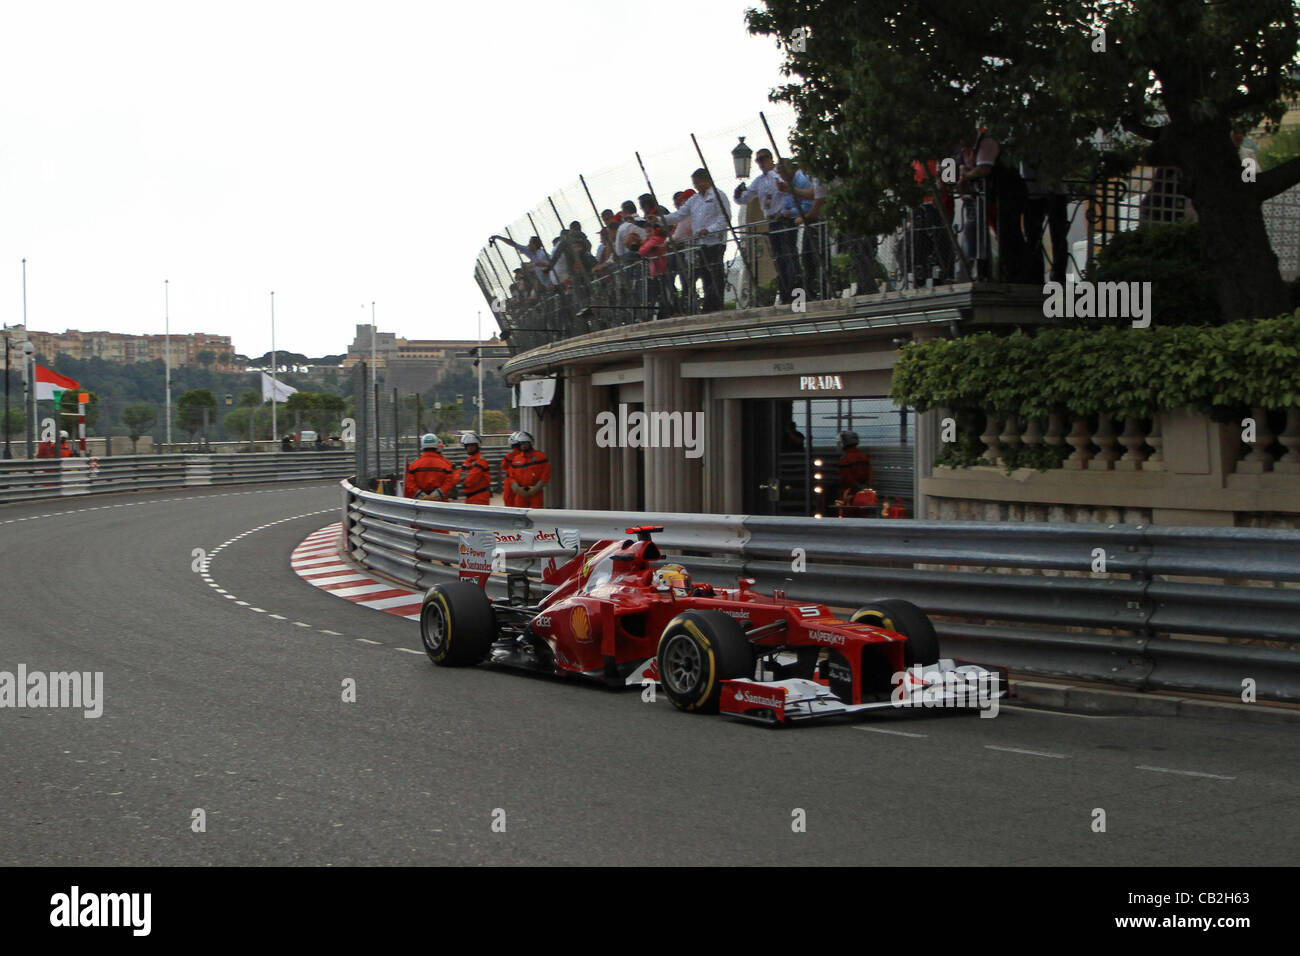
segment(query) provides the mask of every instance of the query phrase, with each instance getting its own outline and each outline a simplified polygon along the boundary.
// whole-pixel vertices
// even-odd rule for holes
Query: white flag
[[[263,371],[261,375],[262,389],[262,400],[267,401],[273,399],[277,402],[285,402],[290,395],[294,394],[299,390],[275,379]]]

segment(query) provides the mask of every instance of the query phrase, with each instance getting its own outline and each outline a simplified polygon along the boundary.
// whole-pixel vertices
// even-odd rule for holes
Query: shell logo
[[[587,644],[591,639],[589,616],[585,607],[579,606],[572,611],[570,622],[576,641]]]

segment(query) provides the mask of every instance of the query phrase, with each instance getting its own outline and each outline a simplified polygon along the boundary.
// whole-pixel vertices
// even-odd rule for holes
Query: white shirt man
[[[795,201],[789,192],[783,192],[778,189],[777,183],[782,181],[776,169],[770,152],[765,149],[758,151],[756,160],[763,171],[737,198],[739,204],[744,205],[758,198],[764,219],[770,220],[781,217],[793,217],[798,214]]]
[[[665,217],[666,224],[674,225],[685,219],[689,219],[694,238],[702,245],[724,244],[727,240],[730,205],[725,197],[715,187],[709,186],[701,191],[697,182],[697,192],[678,210]]]
[[[551,258],[541,246],[539,239],[535,247],[531,241],[528,247],[503,236],[494,236],[492,238],[497,239],[511,246],[528,259],[534,273],[542,284],[546,286],[554,286],[556,281],[551,272]]]
[[[643,241],[647,235],[647,231],[630,220],[626,220],[619,225],[615,240],[615,254],[620,257],[625,255],[628,249],[627,236],[632,235],[638,236],[638,240]]]

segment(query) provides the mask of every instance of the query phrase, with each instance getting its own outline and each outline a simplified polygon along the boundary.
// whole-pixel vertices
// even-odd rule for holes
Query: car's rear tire
[[[432,662],[439,666],[468,666],[481,662],[488,654],[496,635],[495,615],[487,595],[476,585],[466,580],[435,585],[427,592],[421,611],[421,635],[424,648]]]
[[[901,634],[908,639],[904,649],[904,664],[909,668],[915,665],[926,666],[937,663],[940,658],[939,642],[933,626],[925,612],[910,602],[899,599],[879,599],[857,610],[850,620],[854,623],[864,623],[874,625]]]
[[[699,713],[712,713],[718,710],[722,682],[728,679],[752,676],[754,667],[753,649],[739,624],[731,617],[717,610],[689,610],[673,618],[664,629],[658,645],[657,662],[659,678],[670,701],[680,710]]]

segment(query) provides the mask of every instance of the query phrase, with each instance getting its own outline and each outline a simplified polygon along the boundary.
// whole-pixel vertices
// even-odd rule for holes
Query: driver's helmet
[[[652,585],[657,588],[664,588],[685,593],[689,592],[691,583],[689,574],[683,566],[676,564],[669,564],[658,568],[654,573],[652,580]]]
[[[439,449],[443,447],[443,444],[437,435],[433,433],[427,433],[420,438],[420,447],[422,450],[427,449]]]

